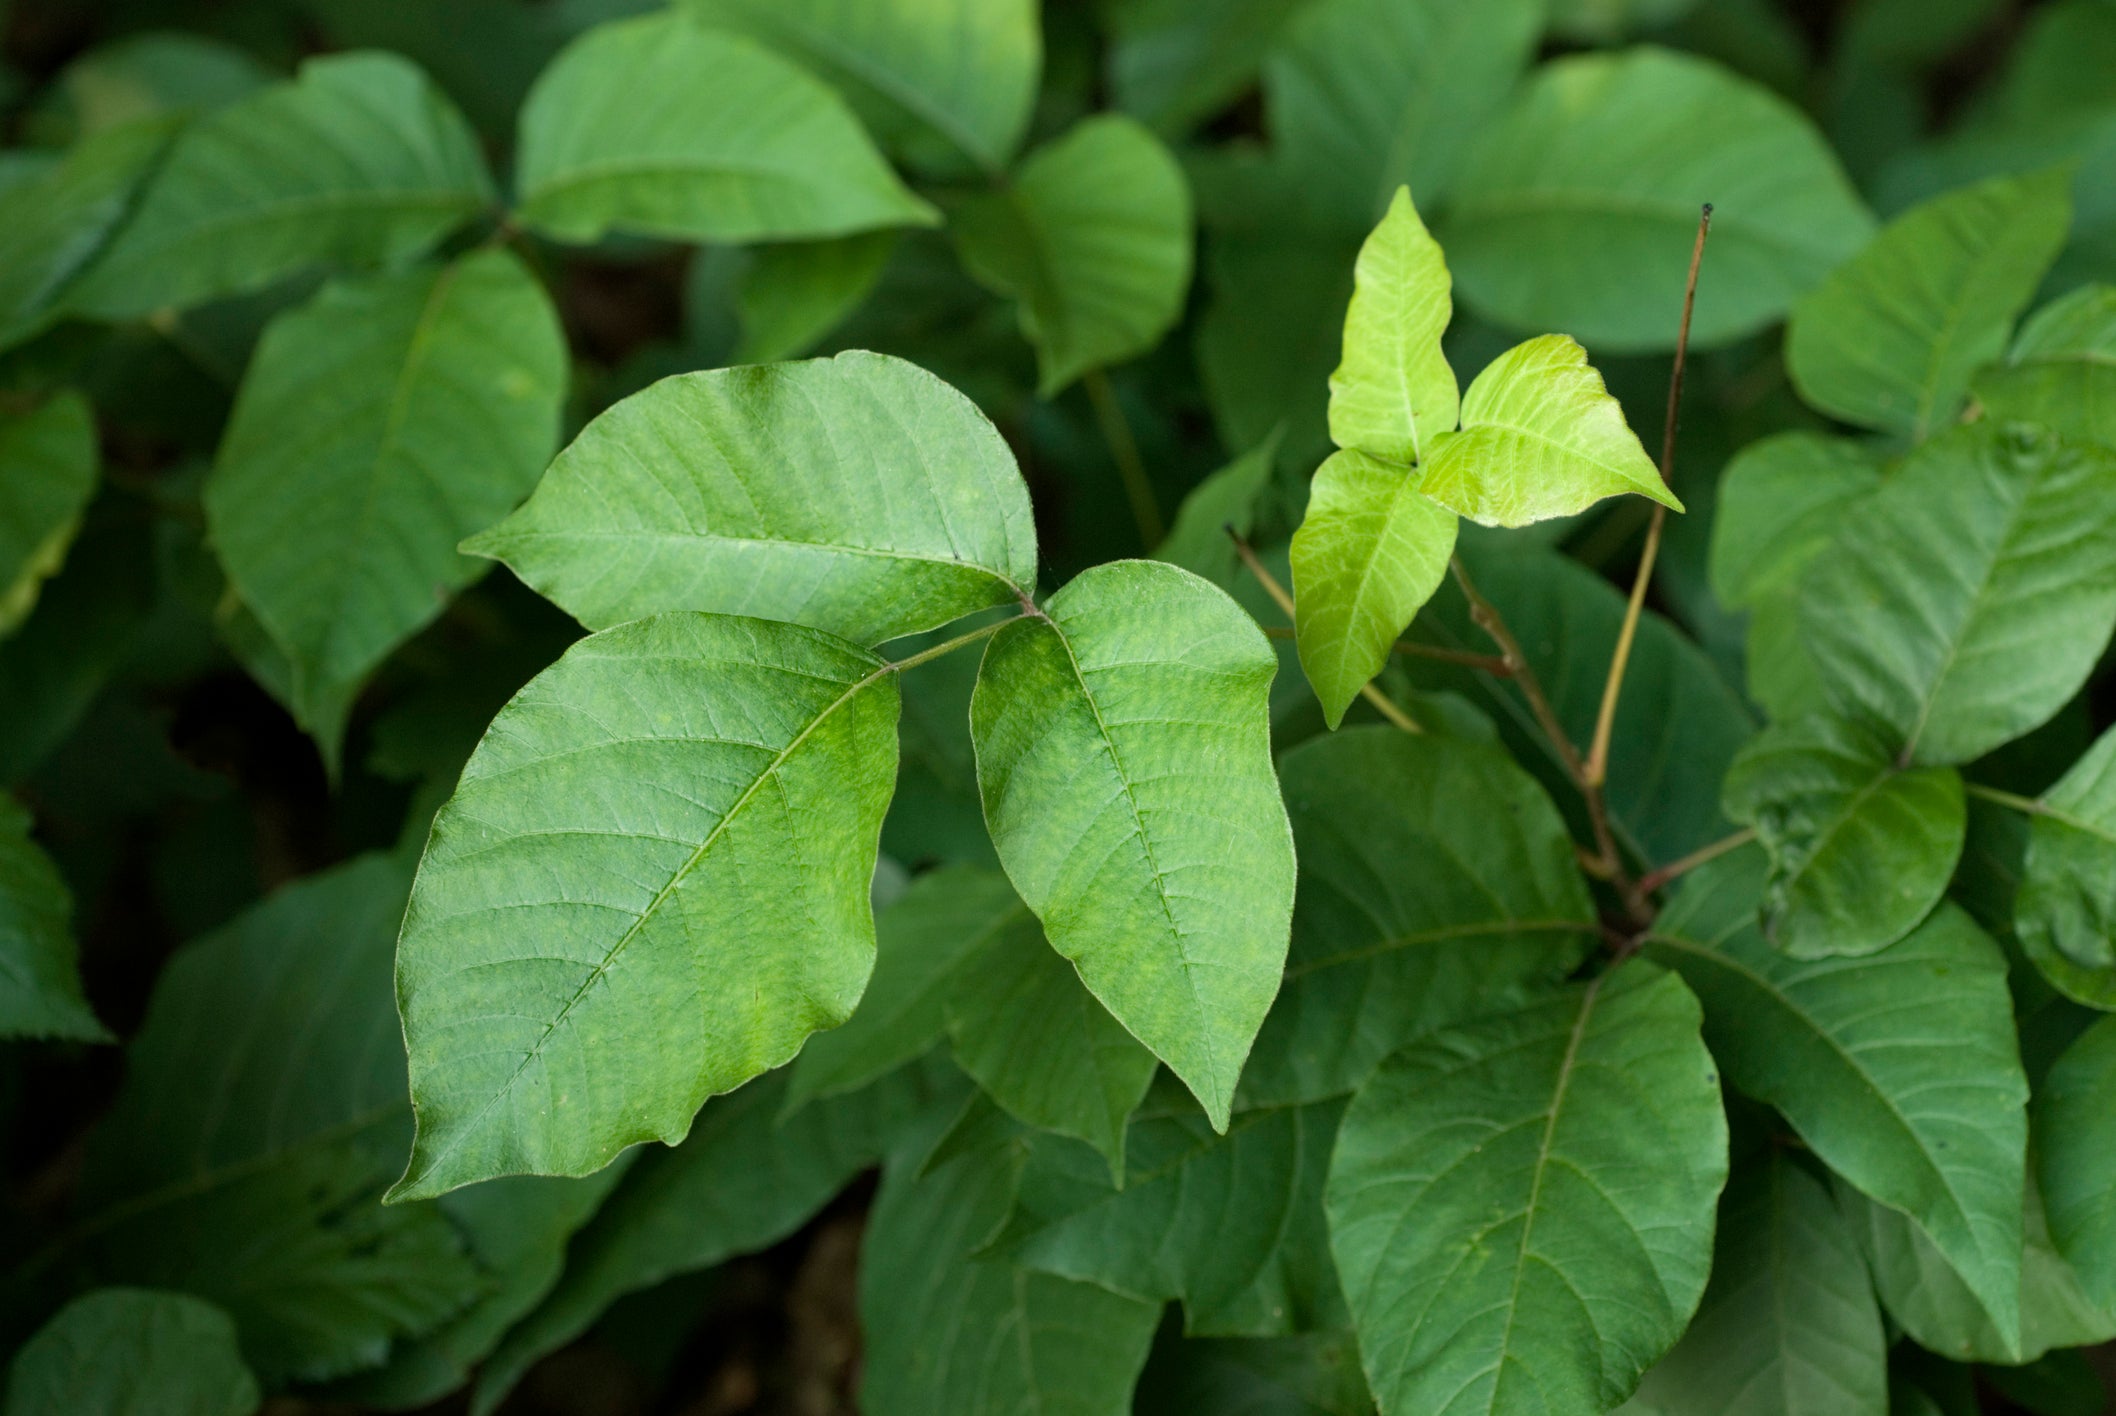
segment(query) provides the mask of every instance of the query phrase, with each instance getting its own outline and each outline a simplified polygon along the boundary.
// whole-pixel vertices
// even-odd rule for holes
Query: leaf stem
[[[1393,652],[1410,657],[1418,657],[1465,667],[1491,674],[1496,677],[1512,677],[1512,667],[1500,656],[1473,653],[1406,639],[1398,639],[1391,645]],[[1267,636],[1276,639],[1292,639],[1296,631],[1284,626],[1268,626],[1263,629]]]
[[[1007,625],[1030,616],[1016,615],[988,624],[954,637],[941,643],[885,665],[882,672],[900,672],[945,655],[959,648],[990,636]]]
[[[2031,816],[2047,814],[2048,810],[2044,803],[2033,798],[1972,782],[1964,782],[1964,790],[1966,795],[1983,799]]]
[[[1745,828],[1688,854],[1641,877],[1633,891],[1635,902],[1643,906],[1647,898],[1679,877],[1754,840],[1757,834],[1753,828]]]
[[[1247,541],[1229,524],[1225,529],[1245,567],[1289,619],[1295,618],[1295,601],[1263,565]],[[1423,728],[1370,683],[1362,685],[1361,694],[1383,717],[1400,729],[1412,734],[1423,734]]]
[[[1090,368],[1081,378],[1101,431],[1119,471],[1142,542],[1149,552],[1159,546],[1167,533],[1131,428],[1105,372],[1099,368]]]

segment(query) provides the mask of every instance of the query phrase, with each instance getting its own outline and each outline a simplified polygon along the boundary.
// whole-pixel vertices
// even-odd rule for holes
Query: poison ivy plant
[[[71,1302],[15,1354],[7,1385],[7,1410],[27,1416],[116,1416],[150,1408],[177,1416],[250,1416],[260,1405],[260,1393],[237,1348],[235,1325],[212,1304],[176,1293],[110,1287],[97,1290]]]

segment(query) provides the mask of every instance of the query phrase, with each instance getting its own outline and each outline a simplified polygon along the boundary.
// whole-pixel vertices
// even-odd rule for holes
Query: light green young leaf
[[[1776,1416],[1828,1412],[1835,1416],[1888,1416],[1887,1349],[1881,1318],[1857,1241],[1826,1188],[1798,1165],[1775,1152],[1734,1176],[1722,1202],[1712,1278],[1694,1321],[1680,1342],[1645,1376],[1633,1405],[1620,1409],[1620,1416],[1634,1416],[1634,1407],[1653,1416]]]
[[[591,242],[614,230],[675,240],[737,242],[831,237],[887,226],[934,224],[938,215],[895,177],[845,103],[821,82],[751,39],[710,28],[680,13],[667,12],[596,25],[560,53],[533,86],[520,114],[519,218],[562,242]]]
[[[1434,1033],[1392,1056],[1360,1090],[1344,1117],[1325,1195],[1333,1250],[1359,1333],[1363,1365],[1384,1416],[1459,1410],[1502,1415],[1610,1409],[1628,1398],[1640,1377],[1679,1338],[1706,1286],[1718,1196],[1727,1176],[1727,1135],[1715,1067],[1698,1036],[1699,1006],[1678,977],[1637,960],[1535,1006]]]
[[[742,332],[732,363],[761,364],[792,358],[809,352],[856,309],[874,290],[898,241],[894,232],[865,232],[824,240],[773,244],[760,248],[742,279],[737,301]]]
[[[54,864],[30,838],[31,816],[12,796],[0,791],[0,1037],[45,1037],[94,1042],[113,1040],[84,999],[77,964],[77,947],[69,925],[73,901]]]
[[[2090,284],[2048,304],[2026,322],[2005,364],[1984,370],[1974,380],[1973,393],[1989,417],[2048,425],[2068,439],[2116,448],[2116,286]]]
[[[72,1301],[17,1351],[9,1371],[6,1406],[9,1416],[130,1416],[151,1411],[159,1416],[251,1416],[262,1400],[256,1381],[243,1362],[234,1325],[225,1312],[201,1300],[176,1293],[104,1287]]]
[[[2080,1035],[2050,1069],[2034,1101],[2040,1183],[2047,1206],[2049,1230],[2055,1246],[2069,1262],[2090,1299],[2105,1310],[2116,1314],[2116,1019],[2104,1019]]]
[[[742,30],[774,46],[836,87],[886,150],[923,174],[945,179],[997,175],[1013,156],[1032,114],[1043,55],[1037,0],[685,0],[684,10],[709,23]]]
[[[2069,445],[2030,426],[1978,424],[1933,437],[1907,457],[1877,494],[1852,511],[1838,538],[1803,581],[1800,609],[1803,636],[1832,702],[1847,715],[1869,715],[1896,734],[1906,758],[1931,765],[1968,761],[2043,723],[2078,691],[2116,627],[2116,452]]]
[[[1349,449],[1332,455],[1315,474],[1305,517],[1292,542],[1291,569],[1295,601],[1296,635],[1302,666],[1333,729],[1362,687],[1388,662],[1395,641],[1444,580],[1458,531],[1456,515],[1424,495],[1412,470]]]
[[[1635,492],[1680,512],[1684,508],[1669,490],[1578,343],[1565,335],[1545,335],[1528,341],[1500,356],[1476,377],[1461,402],[1462,431],[1439,439],[1418,477],[1419,489],[1439,504],[1486,525],[1513,527],[1578,513],[1604,497]]]
[[[80,139],[53,167],[0,189],[0,349],[18,344],[44,329],[63,313],[73,282],[99,257],[132,210],[135,193],[166,150],[175,124],[148,118]]]
[[[1710,257],[1696,297],[1692,343],[1701,348],[1731,342],[1772,322],[1869,237],[1874,223],[1825,142],[1803,114],[1775,94],[1699,58],[1644,46],[1630,51],[1566,57],[1546,64],[1470,152],[1441,231],[1460,294],[1487,316],[1520,328],[1562,328],[1601,351],[1630,352],[1673,348],[1700,205],[1714,204]]]
[[[1210,475],[1185,495],[1168,536],[1154,552],[1154,558],[1175,564],[1231,590],[1241,572],[1238,557],[1227,528],[1246,538],[1254,531],[1258,504],[1270,486],[1283,430],[1275,430],[1261,442]]]
[[[531,489],[556,444],[568,365],[558,316],[534,278],[510,252],[485,249],[449,265],[336,281],[268,326],[248,369],[203,498],[210,532],[233,588],[289,659],[296,715],[315,731],[322,706],[354,684],[445,608],[447,595],[479,578],[490,566],[457,553],[456,542],[504,514]]]
[[[1005,441],[972,402],[937,378],[902,360],[855,350],[826,360],[678,375],[625,400],[596,419],[561,453],[531,499],[509,519],[464,543],[466,551],[503,560],[527,583],[594,629],[669,610],[700,610],[794,621],[867,645],[892,639],[1024,597],[1035,585],[1038,545],[1027,490]]]
[[[1384,1057],[1424,1033],[1503,1009],[1562,982],[1593,947],[1594,913],[1565,826],[1542,788],[1498,748],[1405,734],[1391,727],[1371,726],[1309,741],[1282,757],[1280,778],[1302,867],[1285,982],[1259,1036],[1240,1096],[1244,1106],[1317,1100],[1353,1091]]]
[[[2069,171],[2056,170],[2027,177],[2006,177],[1945,193],[1901,216],[1797,304],[1788,327],[1785,361],[1795,386],[1809,404],[1844,421],[1920,440],[1943,428],[1958,413],[1975,370],[2004,351],[2008,334],[2064,243],[2071,212]]]
[[[1087,371],[1118,364],[1153,349],[1181,315],[1192,272],[1193,216],[1189,188],[1177,160],[1147,128],[1126,116],[1106,114],[1086,119],[1029,156],[1001,189],[963,199],[950,208],[949,225],[965,266],[985,286],[1018,302],[1022,333],[1038,351],[1039,395],[1050,399]]]
[[[1345,318],[1343,361],[1330,378],[1330,437],[1341,448],[1399,464],[1422,463],[1456,426],[1459,400],[1457,382],[1440,345],[1452,314],[1451,284],[1443,253],[1420,219],[1408,187],[1399,188],[1386,215],[1362,246],[1355,266],[1353,294]]]
[[[1710,571],[1713,594],[1729,609],[1755,608],[1763,598],[1797,584],[1801,572],[1832,542],[1848,512],[1882,483],[1881,468],[1873,455],[1857,442],[1804,431],[1789,431],[1749,444],[1728,464],[1721,478],[1711,532]]]
[[[297,77],[197,121],[180,135],[126,225],[66,299],[69,310],[101,318],[122,319],[259,289],[312,266],[395,265],[429,248],[493,200],[493,188],[472,131],[438,88],[418,68],[391,53],[325,55],[306,62]]]
[[[869,895],[880,825],[896,772],[897,678],[883,663],[853,646],[799,626],[727,616],[672,612],[585,638],[501,710],[436,819],[402,931],[397,978],[419,1135],[393,1199],[421,1198],[504,1173],[589,1174],[636,1141],[681,1141],[702,1102],[786,1061],[809,1034],[845,1021],[865,985],[875,950]]]
[[[1960,908],[1945,904],[1911,935],[1875,955],[1801,961],[1772,949],[1753,922],[1763,875],[1762,852],[1749,847],[1697,871],[1654,925],[1645,953],[1682,973],[1706,1007],[1706,1040],[1734,1087],[1777,1108],[1828,1167],[1874,1199],[1914,1216],[2007,1329],[2018,1321],[2027,1098],[2002,954]]]
[[[1873,733],[1847,721],[1825,716],[1774,725],[1743,749],[1730,767],[1723,786],[1725,812],[1732,820],[1754,828],[1773,865],[1763,893],[1763,929],[1775,946],[1796,958],[1872,954],[1915,929],[1941,899],[1952,876],[1966,836],[1966,810],[1960,773],[1950,767],[1903,768]]]
[[[24,412],[0,412],[0,638],[12,633],[29,616],[43,583],[61,567],[97,481],[98,451],[92,410],[84,395],[66,389]]]
[[[1278,660],[1252,618],[1210,583],[1158,561],[1124,561],[1089,569],[1050,599],[1044,614],[1014,621],[990,640],[970,707],[986,820],[1001,862],[1060,953],[1072,960],[1090,991],[1192,1089],[1217,1127],[1225,1128],[1243,1061],[1277,989],[1287,946],[1294,887],[1293,844],[1270,761],[1268,692]]]
[[[2094,1007],[2116,1011],[2116,729],[2104,734],[2041,798],[2031,826],[2023,876],[2015,904],[2015,931],[2027,955],[2050,982],[2069,997]]]

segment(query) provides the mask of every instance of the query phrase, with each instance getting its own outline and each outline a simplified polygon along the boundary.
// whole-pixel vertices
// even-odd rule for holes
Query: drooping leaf
[[[84,137],[55,165],[0,190],[0,349],[17,344],[40,332],[62,313],[74,283],[105,249],[130,212],[136,192],[168,146],[174,124],[149,117]]]
[[[1798,959],[1875,953],[1911,932],[1936,906],[1953,875],[1967,829],[1961,775],[1951,767],[1901,767],[1877,735],[1852,722],[1825,716],[1772,726],[1736,756],[1724,782],[1725,809],[1732,820],[1754,828],[1773,865],[1763,896],[1763,929],[1777,947]]]
[[[441,91],[413,65],[394,54],[367,52],[316,57],[296,77],[199,120],[180,134],[125,227],[67,297],[69,310],[117,320],[251,291],[314,266],[391,265],[423,252],[492,201],[494,191],[473,133]]]
[[[786,1061],[810,1033],[845,1021],[866,982],[875,951],[868,888],[896,764],[897,678],[880,661],[848,644],[799,626],[727,616],[673,613],[632,622],[582,640],[500,712],[435,821],[399,943],[398,987],[419,1132],[394,1200],[430,1196],[497,1174],[589,1174],[635,1141],[681,1141],[702,1102]]]
[[[1236,584],[1241,567],[1227,528],[1246,538],[1255,528],[1258,505],[1269,488],[1282,435],[1277,429],[1262,441],[1207,477],[1185,496],[1167,537],[1154,552],[1154,558],[1175,564],[1228,590]]]
[[[319,711],[441,612],[448,596],[490,568],[456,551],[458,541],[509,511],[531,488],[555,446],[566,381],[566,349],[556,313],[534,278],[511,253],[488,249],[444,266],[338,281],[268,326],[250,365],[203,497],[211,536],[236,593],[288,658],[296,713],[314,731],[325,716]]]
[[[2109,1312],[2116,1313],[2116,1152],[2116,1020],[2104,1019],[2080,1035],[2054,1063],[2035,1097],[2034,1116],[2038,1147],[2038,1174],[2053,1245],[2069,1263],[2090,1300]]]
[[[152,1411],[159,1416],[250,1416],[260,1406],[260,1392],[237,1347],[235,1327],[226,1313],[207,1302],[178,1293],[105,1287],[73,1300],[18,1350],[8,1373],[6,1409],[13,1416],[124,1416]]]
[[[1035,0],[706,0],[688,0],[683,8],[706,22],[742,30],[772,45],[836,86],[885,149],[922,173],[945,179],[998,174],[1012,157],[1032,116],[1043,45]]]
[[[1351,702],[1389,660],[1394,643],[1445,578],[1458,530],[1456,515],[1421,492],[1414,471],[1348,449],[1332,455],[1315,474],[1305,517],[1293,540],[1291,564],[1296,614],[1296,638],[1303,668],[1333,729]]]
[[[687,241],[744,241],[822,238],[890,226],[933,224],[933,209],[908,191],[883,160],[855,116],[825,84],[753,40],[706,26],[681,13],[666,12],[597,25],[564,49],[535,83],[520,113],[519,218],[558,240],[590,243],[612,230]]]
[[[530,500],[512,517],[466,543],[466,550],[503,560],[532,587],[598,630],[663,610],[698,610],[794,621],[869,645],[1023,597],[1036,584],[1037,542],[1027,491],[1004,440],[974,404],[934,376],[900,359],[854,351],[827,360],[679,375],[625,400],[591,423],[558,458]]]
[[[767,363],[807,354],[873,292],[896,245],[896,235],[889,232],[865,232],[824,240],[782,243],[762,247],[742,280],[738,299],[742,336],[732,361],[739,364]]]
[[[1874,240],[1798,303],[1789,326],[1785,359],[1794,384],[1809,404],[1848,422],[1920,440],[1943,428],[1958,412],[1976,368],[2001,354],[2014,321],[2026,306],[2063,243],[2070,216],[2069,173],[2059,170],[2024,178],[2003,178],[1946,193],[1897,218]]]
[[[1715,1068],[1698,1035],[1699,1006],[1678,977],[1635,961],[1538,1005],[1430,1034],[1389,1058],[1356,1095],[1342,1122],[1325,1198],[1335,1256],[1360,1337],[1363,1364],[1382,1411],[1392,1416],[1448,1410],[1498,1413],[1608,1410],[1628,1397],[1644,1371],[1676,1342],[1706,1287],[1717,1197],[1727,1175],[1727,1135]]]
[[[1086,119],[1027,158],[1003,186],[952,205],[948,222],[965,265],[982,284],[1018,302],[1022,331],[1038,352],[1039,394],[1050,398],[1088,371],[1123,362],[1153,349],[1181,315],[1192,271],[1193,219],[1190,191],[1179,164],[1150,129],[1123,115],[1106,114]]]
[[[2116,729],[2104,734],[2042,797],[2031,827],[2023,877],[2015,903],[2015,930],[2027,955],[2053,985],[2070,997],[2094,1007],[2116,1010]]]
[[[98,453],[92,410],[83,395],[68,389],[26,411],[0,413],[0,638],[8,635],[28,617],[44,581],[59,571],[96,483]]]
[[[1684,510],[1662,479],[1578,343],[1565,335],[1544,335],[1517,346],[1496,359],[1473,380],[1461,403],[1461,432],[1442,438],[1422,468],[1418,488],[1439,504],[1487,525],[1515,527],[1577,513],[1606,496],[1637,493],[1678,511]]]
[[[1838,538],[1803,581],[1800,608],[1803,637],[1831,701],[1847,714],[1868,714],[1897,735],[1907,758],[1926,765],[1968,761],[2044,722],[2078,691],[2116,626],[2116,453],[2069,445],[2028,426],[1978,424],[1932,438],[1905,459],[1877,494],[1850,512]]]
[[[970,708],[985,814],[1001,863],[1059,952],[1072,960],[1091,992],[1196,1093],[1216,1126],[1225,1127],[1243,1060],[1277,989],[1287,945],[1294,881],[1292,841],[1269,756],[1268,692],[1278,660],[1253,620],[1217,587],[1165,563],[1127,560],[1085,571],[1050,600],[1043,614],[1014,621],[990,640]]]
[[[1802,961],[1772,949],[1756,928],[1752,911],[1762,889],[1763,853],[1748,847],[1696,872],[1654,925],[1645,953],[1682,973],[1706,1007],[1706,1039],[1734,1087],[1777,1108],[1829,1168],[1874,1199],[1911,1214],[1972,1285],[1986,1307],[2008,1328],[2018,1320],[2027,1086],[2022,1075],[2002,954],[1961,909],[1946,903],[1906,938],[1874,955]]]
[[[1800,431],[1776,434],[1743,448],[1722,473],[1712,528],[1710,570],[1713,593],[1730,609],[1753,608],[1765,597],[1797,584],[1801,572],[1832,541],[1849,511],[1881,484],[1881,469],[1871,454],[1855,441]]]
[[[1563,329],[1601,351],[1671,349],[1678,331],[1687,266],[1702,203],[1715,207],[1708,268],[1699,285],[1691,339],[1698,348],[1731,342],[1771,322],[1869,237],[1873,223],[1829,149],[1805,117],[1779,97],[1700,58],[1644,47],[1620,53],[1573,56],[1545,65],[1467,157],[1440,233],[1461,295],[1482,313],[1516,327]]]
[[[1399,188],[1386,215],[1361,247],[1354,274],[1354,291],[1345,318],[1344,359],[1330,379],[1329,423],[1332,440],[1341,448],[1399,464],[1422,463],[1456,426],[1459,404],[1457,382],[1440,346],[1452,314],[1451,285],[1443,253],[1420,219],[1408,187]]]
[[[47,1037],[86,1041],[112,1040],[84,998],[77,965],[77,948],[71,929],[72,902],[67,887],[52,862],[30,837],[31,815],[9,795],[0,791],[0,1037]]]
[[[1592,945],[1595,917],[1564,826],[1544,791],[1499,749],[1371,726],[1308,742],[1283,756],[1279,774],[1302,866],[1285,981],[1259,1036],[1240,1096],[1244,1105],[1314,1101],[1352,1091],[1388,1053],[1424,1033],[1513,1006],[1570,975]]]
[[[2069,440],[2092,442],[2116,449],[2116,285],[2089,285],[2050,303],[2027,321],[2004,364],[1984,370],[1974,379],[1973,392],[1989,417],[2051,426]]]

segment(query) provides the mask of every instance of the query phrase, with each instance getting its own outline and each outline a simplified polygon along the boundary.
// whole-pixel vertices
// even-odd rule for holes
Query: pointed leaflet
[[[2039,1150],[2039,1180],[2046,1203],[2051,1240],[2072,1266],[2090,1299],[2116,1314],[2116,1019],[2105,1018],[2080,1035],[2052,1066],[2033,1102]]]
[[[1450,280],[1443,254],[1420,220],[1408,187],[1399,188],[1386,216],[1362,245],[1354,271],[1355,288],[1345,317],[1344,360],[1330,378],[1329,426],[1332,439],[1339,447],[1400,464],[1421,463],[1439,439],[1455,428],[1459,389],[1440,345],[1451,316]]]
[[[1920,440],[1945,426],[1958,412],[1976,368],[2000,355],[2014,320],[2027,304],[2064,242],[2071,214],[2069,170],[2056,170],[2026,177],[2007,177],[1946,193],[1901,215],[1795,307],[1787,334],[1786,363],[1795,386],[1807,403],[1848,422]]]
[[[1936,906],[1953,875],[1967,828],[1961,775],[1950,767],[1903,768],[1893,761],[1887,745],[1856,724],[1829,717],[1812,717],[1771,727],[1743,749],[1730,767],[1722,789],[1728,817],[1755,829],[1773,864],[1763,899],[1763,930],[1780,949],[1798,959],[1875,953],[1909,933]]]
[[[176,123],[149,117],[81,138],[56,164],[0,190],[0,348],[16,345],[39,333],[62,315],[71,284],[94,262],[131,212],[134,195],[168,145]]]
[[[1442,505],[1483,524],[1512,527],[1574,514],[1607,496],[1635,492],[1680,512],[1683,508],[1664,483],[1578,343],[1566,335],[1546,335],[1524,342],[1496,359],[1474,379],[1461,404],[1462,429],[1432,448],[1418,477],[1419,489]]]
[[[1858,442],[1804,431],[1779,433],[1750,444],[1734,457],[1722,474],[1711,530],[1710,573],[1713,593],[1729,609],[1753,608],[1762,598],[1797,585],[1800,572],[1833,540],[1849,510],[1882,484],[1881,468],[1875,456]]]
[[[662,13],[596,25],[563,50],[537,80],[520,111],[519,218],[558,240],[589,243],[613,231],[688,241],[738,242],[836,236],[886,226],[933,223],[934,211],[902,185],[841,99],[821,82],[749,38],[709,28],[680,13]]]
[[[1935,765],[1968,761],[2046,721],[2080,688],[2116,626],[2116,452],[2067,445],[2048,433],[2022,425],[1977,424],[1932,438],[1907,457],[1877,494],[1852,513],[1835,542],[1803,581],[1799,608],[1803,637],[1831,701],[1844,713],[1870,715],[1895,733],[1910,761]]]
[[[1354,450],[1333,454],[1316,472],[1305,517],[1293,539],[1291,560],[1297,639],[1302,666],[1333,729],[1351,702],[1388,661],[1394,643],[1445,577],[1458,530],[1455,514],[1422,495],[1413,471]]]
[[[1442,1416],[1608,1410],[1628,1397],[1642,1373],[1678,1339],[1706,1285],[1718,1195],[1727,1175],[1727,1135],[1715,1069],[1698,1036],[1699,1006],[1678,977],[1635,960],[1537,1005],[1430,1034],[1388,1059],[1356,1095],[1343,1120],[1325,1196],[1332,1246],[1359,1334],[1363,1365],[1384,1416]]]
[[[487,249],[444,267],[337,281],[268,326],[249,365],[203,499],[211,535],[232,586],[290,659],[295,708],[307,722],[334,691],[357,683],[395,648],[441,613],[448,593],[477,579],[489,567],[458,554],[455,543],[507,512],[531,488],[555,445],[566,380],[566,349],[556,314],[537,282],[511,253]]]
[[[668,610],[691,609],[793,621],[868,645],[936,626],[975,610],[1016,601],[1036,583],[1036,538],[1026,487],[999,432],[968,399],[932,375],[902,360],[855,350],[830,359],[678,375],[631,396],[595,419],[557,459],[532,498],[508,520],[465,543],[467,551],[504,560],[529,584],[595,629]]]
[[[330,55],[306,61],[297,77],[198,120],[179,136],[127,224],[66,299],[69,310],[104,319],[128,318],[257,289],[316,265],[394,265],[430,247],[492,201],[493,190],[473,133],[444,95],[415,66],[390,53]]]
[[[13,1416],[125,1416],[152,1411],[162,1416],[251,1416],[261,1402],[257,1382],[243,1363],[235,1329],[227,1314],[211,1304],[178,1293],[104,1287],[72,1301],[17,1351],[8,1375],[6,1409]]]
[[[83,1041],[112,1041],[85,1001],[78,972],[77,949],[70,925],[72,899],[56,867],[30,837],[31,816],[12,796],[0,791],[0,1037],[49,1037]]]
[[[1001,189],[962,200],[950,209],[949,226],[967,269],[989,289],[1018,301],[1022,331],[1038,351],[1039,395],[1049,399],[1087,371],[1124,362],[1156,346],[1181,315],[1192,272],[1193,218],[1189,186],[1174,156],[1149,130],[1128,117],[1106,114],[1086,119],[1028,157]]]
[[[1541,787],[1498,748],[1407,734],[1373,725],[1306,742],[1281,758],[1280,774],[1301,867],[1285,981],[1259,1036],[1240,1092],[1243,1105],[1317,1100],[1351,1091],[1389,1054],[1420,1034],[1511,1006],[1569,976],[1593,945],[1594,913],[1564,824]]]
[[[494,721],[434,824],[400,937],[397,981],[419,1133],[395,1200],[437,1194],[475,1180],[511,1173],[589,1174],[635,1141],[680,1141],[703,1101],[787,1060],[810,1033],[844,1021],[866,983],[874,951],[868,889],[896,765],[897,678],[883,663],[849,644],[797,626],[728,616],[672,612],[589,636],[521,691]]]
[[[2005,363],[1982,371],[1972,389],[1988,417],[2044,424],[2069,439],[2116,448],[2116,287],[2090,284],[2048,304],[2027,321]]]
[[[1692,340],[1698,348],[1728,343],[1766,325],[1867,240],[1874,224],[1825,141],[1803,114],[1775,94],[1704,59],[1643,45],[1625,52],[1568,56],[1543,65],[1468,153],[1441,231],[1460,295],[1482,314],[1518,328],[1562,328],[1602,353],[1672,349],[1680,320],[1685,276],[1702,203],[1715,204],[1710,259],[1697,294]]]
[[[2104,734],[2041,798],[2031,824],[2023,877],[2014,903],[2015,931],[2027,955],[2055,987],[2076,1000],[2102,1009],[2116,1009],[2116,729]]]
[[[1914,1216],[2007,1327],[2017,1321],[2027,1089],[2021,1070],[2002,954],[1960,909],[1946,904],[1908,937],[1875,955],[1799,961],[1772,949],[1755,927],[1752,909],[1762,887],[1762,852],[1747,848],[1696,872],[1656,923],[1645,952],[1682,973],[1705,1004],[1707,1040],[1734,1087],[1777,1108],[1829,1168],[1877,1200]]]
[[[67,389],[25,412],[0,412],[0,638],[12,632],[29,615],[44,581],[61,567],[96,483],[98,452],[92,411],[85,396]]]
[[[1249,615],[1211,584],[1164,563],[1127,560],[1086,571],[1051,599],[1044,614],[1014,621],[992,638],[970,706],[979,780],[992,839],[1011,880],[1091,991],[1192,1089],[1217,1127],[1224,1128],[1243,1060],[1277,988],[1287,944],[1294,880],[1293,846],[1269,756],[1267,698],[1277,658]]]

